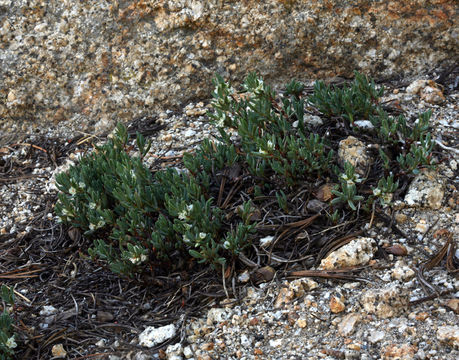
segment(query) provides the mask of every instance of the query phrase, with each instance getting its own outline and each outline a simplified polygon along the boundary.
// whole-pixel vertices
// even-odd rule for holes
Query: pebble
[[[376,242],[372,238],[362,237],[358,237],[347,244],[334,251],[321,261],[319,269],[330,270],[367,264],[372,259],[374,254],[377,250]]]
[[[358,324],[361,319],[360,315],[356,313],[350,313],[343,317],[338,325],[338,331],[340,335],[344,336],[348,336],[352,334],[355,330],[356,325]]]
[[[435,172],[430,170],[426,170],[419,173],[411,183],[405,196],[405,203],[410,206],[419,207],[428,207],[432,209],[438,209],[441,207],[445,190],[445,180],[442,176]]]
[[[67,355],[67,353],[64,348],[63,346],[64,345],[59,343],[59,344],[54,345],[51,350],[52,354],[55,358],[65,358]]]
[[[157,328],[150,326],[145,329],[139,336],[139,345],[151,348],[152,347],[164,342],[169,339],[175,336],[176,332],[175,324],[170,324],[165,326]]]
[[[437,338],[442,342],[444,342],[450,345],[456,347],[454,348],[459,349],[459,326],[448,326],[444,325],[446,326],[440,326],[437,331]]]
[[[344,166],[344,163],[347,162],[354,166],[356,174],[358,174],[362,176],[366,174],[368,167],[372,164],[372,159],[368,153],[366,146],[363,142],[352,136],[350,136],[345,139],[340,141],[339,146],[338,153],[338,157],[340,161],[341,166]]]
[[[398,284],[390,283],[382,288],[366,290],[362,295],[360,301],[367,313],[376,315],[380,318],[390,318],[398,315],[404,311],[408,303],[409,295],[406,290],[401,288]]]

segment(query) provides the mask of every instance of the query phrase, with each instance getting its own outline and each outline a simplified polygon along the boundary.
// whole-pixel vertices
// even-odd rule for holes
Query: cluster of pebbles
[[[209,359],[459,359],[459,281],[456,275],[448,273],[443,263],[425,273],[425,277],[443,296],[425,300],[427,294],[416,277],[416,270],[439,251],[449,235],[457,246],[459,233],[458,156],[457,144],[447,142],[458,129],[458,93],[444,95],[434,82],[420,80],[407,88],[395,89],[383,100],[395,103],[410,117],[428,109],[434,111],[431,121],[435,139],[449,157],[440,165],[437,172],[422,172],[412,183],[405,198],[395,204],[397,226],[405,233],[403,237],[377,221],[367,228],[367,237],[359,238],[325,258],[320,268],[329,270],[344,266],[369,265],[359,276],[363,281],[351,282],[306,278],[282,279],[274,275],[272,281],[255,286],[246,282],[245,296],[240,302],[230,298],[216,304],[199,318],[186,319],[185,324],[169,324],[167,328],[148,328],[132,342],[145,350],[123,355],[108,355],[111,360],[130,358],[139,360],[157,358],[202,360]],[[42,135],[29,135],[20,142],[0,147],[0,161],[3,166],[33,167],[32,171],[21,177],[0,183],[0,234],[7,239],[25,235],[34,230],[33,220],[40,212],[52,222],[57,220],[53,213],[53,199],[56,192],[53,176],[78,161],[90,143],[96,144],[104,139],[89,135],[81,146],[76,146],[66,159],[56,159],[56,166],[50,166],[46,156],[33,156],[45,150],[36,145]],[[166,112],[159,114],[159,120],[168,126],[156,134],[146,162],[152,166],[161,158],[161,166],[177,166],[183,152],[192,150],[206,137],[217,133],[205,114],[209,109],[208,101],[186,105],[182,113]],[[183,341],[168,346],[157,354],[147,350],[175,336],[181,327]],[[387,260],[374,259],[377,246],[394,249]],[[48,139],[72,139],[76,133],[63,133],[56,129],[48,134]],[[106,350],[108,342],[116,352],[117,338],[104,340]],[[240,276],[238,281],[245,282],[249,278]]]

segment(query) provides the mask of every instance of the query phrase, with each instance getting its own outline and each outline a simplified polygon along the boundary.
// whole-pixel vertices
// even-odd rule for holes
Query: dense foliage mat
[[[432,155],[434,143],[429,132],[430,111],[419,115],[417,121],[410,121],[403,116],[390,116],[378,102],[385,89],[357,72],[354,81],[342,87],[329,86],[317,81],[312,96],[304,96],[304,86],[294,80],[278,95],[255,74],[250,74],[238,91],[220,77],[216,78],[212,113],[208,115],[216,124],[219,134],[215,139],[204,139],[197,151],[183,155],[183,169],[171,168],[152,173],[142,162],[149,150],[149,143],[138,133],[134,150],[124,126],[118,125],[114,136],[68,171],[58,175],[59,199],[54,209],[64,223],[81,230],[86,238],[94,241],[89,253],[93,259],[109,265],[114,272],[130,276],[147,273],[152,275],[165,274],[178,269],[190,269],[208,264],[218,271],[226,271],[227,276],[241,263],[254,265],[267,264],[275,255],[280,263],[294,259],[308,259],[309,266],[320,260],[323,248],[356,229],[380,209],[390,204],[400,187],[422,168],[435,165]],[[337,156],[340,141],[350,136],[364,142],[373,161],[363,170]],[[320,124],[309,119],[320,114]],[[368,120],[364,128],[357,120]]]

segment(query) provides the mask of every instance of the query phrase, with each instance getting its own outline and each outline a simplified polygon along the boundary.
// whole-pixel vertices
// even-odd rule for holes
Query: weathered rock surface
[[[0,0],[0,131],[26,131],[33,123],[39,131],[45,123],[85,131],[97,129],[106,131],[117,120],[127,121],[137,117],[154,115],[157,110],[182,105],[187,101],[210,96],[211,78],[217,72],[234,80],[241,80],[247,72],[257,70],[271,83],[283,82],[293,77],[301,79],[352,75],[354,69],[379,77],[419,74],[451,60],[457,52],[458,30],[457,3],[453,0],[428,1],[423,0],[378,2],[367,0],[349,1],[312,1],[279,0],[253,1],[190,0],[86,1],[82,2],[49,0]]]

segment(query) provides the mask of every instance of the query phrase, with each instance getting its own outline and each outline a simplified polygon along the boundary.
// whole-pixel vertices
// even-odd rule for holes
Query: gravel
[[[449,235],[457,247],[459,230],[458,159],[456,139],[458,124],[458,93],[447,94],[445,103],[435,104],[424,101],[416,94],[408,94],[401,88],[392,90],[384,100],[397,101],[397,105],[410,116],[431,108],[434,136],[447,150],[448,160],[440,164],[438,172],[423,180],[416,179],[419,189],[441,187],[441,197],[413,196],[396,204],[395,222],[406,236],[394,232],[383,223],[367,224],[367,236],[381,248],[393,248],[387,260],[370,256],[363,271],[359,274],[360,282],[349,282],[326,279],[282,279],[275,274],[272,281],[255,286],[247,282],[241,300],[227,299],[213,304],[212,308],[199,317],[189,318],[183,325],[181,342],[170,345],[163,352],[153,353],[146,349],[119,355],[108,355],[109,359],[286,359],[459,359],[459,338],[458,313],[459,281],[456,275],[446,272],[444,262],[424,272],[425,277],[443,296],[423,301],[426,294],[416,276],[416,270],[440,250]],[[0,233],[7,238],[25,236],[34,229],[29,224],[38,213],[44,213],[51,222],[57,221],[52,209],[55,192],[52,176],[74,162],[86,151],[90,151],[89,143],[103,140],[89,136],[86,141],[75,147],[63,158],[55,159],[56,167],[44,166],[51,154],[31,145],[44,141],[42,135],[28,135],[20,143],[5,145],[0,148],[0,157],[3,169],[30,168],[34,170],[17,175],[19,179],[0,182]],[[168,126],[153,136],[153,146],[146,159],[148,165],[156,164],[158,156],[170,158],[160,166],[179,166],[178,160],[183,151],[195,148],[203,138],[210,137],[216,132],[204,114],[208,109],[208,102],[190,103],[181,113],[166,111],[157,118]],[[56,139],[51,131],[45,141],[70,147],[74,132]],[[106,341],[98,341],[95,346],[105,346]],[[248,281],[248,276],[241,276],[239,281]],[[132,339],[134,345],[139,343],[138,336]],[[180,324],[170,324],[179,328]]]

